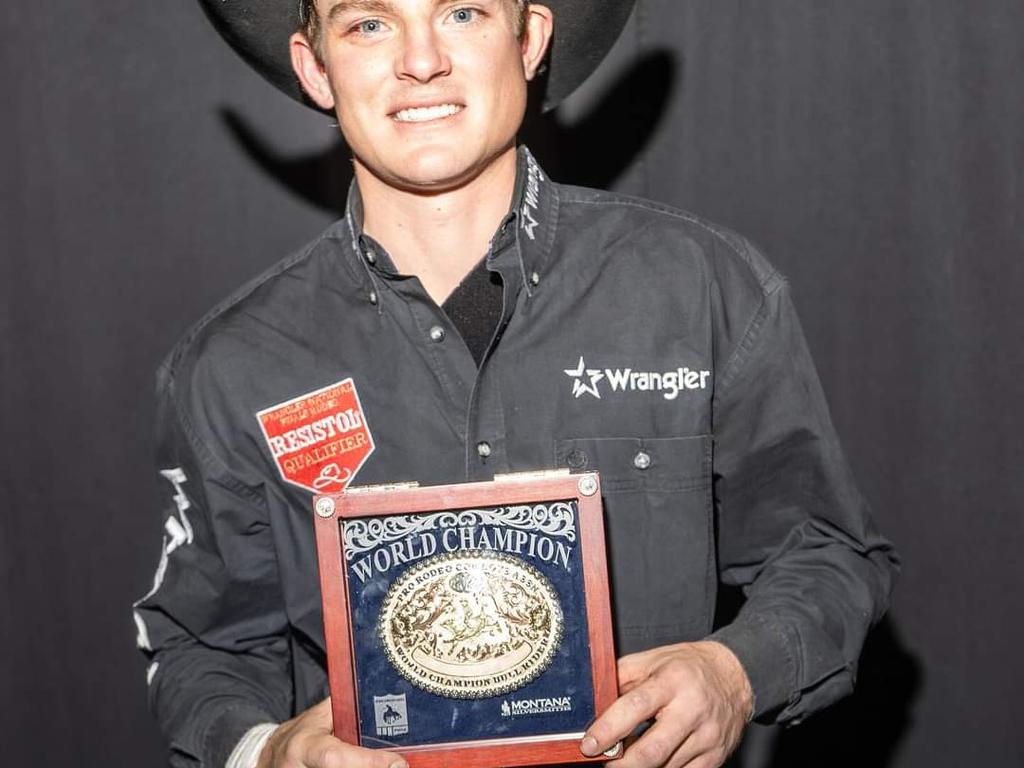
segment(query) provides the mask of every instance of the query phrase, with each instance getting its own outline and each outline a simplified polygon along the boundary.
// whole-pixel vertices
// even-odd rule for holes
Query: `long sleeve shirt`
[[[387,252],[363,232],[360,198],[354,186],[345,218],[208,314],[176,347],[158,372],[160,469],[166,493],[164,547],[153,589],[134,606],[140,646],[148,656],[151,704],[171,745],[172,764],[218,766],[254,725],[288,719],[327,695],[324,641],[311,509],[312,491],[337,483],[372,484],[417,480],[421,485],[488,479],[498,473],[565,467],[600,471],[605,506],[616,646],[620,654],[709,636],[733,649],[751,679],[757,719],[795,721],[850,692],[864,635],[885,609],[896,565],[894,550],[875,528],[845,461],[784,279],[747,240],[697,217],[653,202],[552,183],[525,148],[520,148],[514,204],[494,235],[485,263],[503,285],[501,316],[479,367],[451,322],[414,277],[398,274]],[[334,414],[330,432],[270,436],[260,416],[336,388],[356,397],[359,411],[346,413],[371,439],[343,441],[345,420]],[[747,599],[736,620],[711,634],[718,584],[742,586]]]

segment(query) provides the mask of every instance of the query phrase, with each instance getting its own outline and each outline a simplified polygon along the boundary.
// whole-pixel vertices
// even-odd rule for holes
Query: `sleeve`
[[[139,646],[150,662],[147,675],[150,705],[170,745],[172,766],[199,766],[221,768],[243,736],[258,724],[281,722],[291,716],[293,705],[287,626],[265,501],[255,490],[235,480],[200,440],[175,395],[175,381],[165,366],[158,375],[158,467],[165,504],[163,548],[152,589],[133,606]]]
[[[720,579],[726,584],[742,587],[747,598],[735,621],[710,636],[733,650],[745,669],[755,694],[754,717],[763,722],[796,722],[851,692],[864,636],[885,611],[898,562],[893,547],[876,530],[843,455],[785,281],[779,278],[750,322],[721,375],[714,409],[715,501]]]
[[[245,733],[228,757],[225,768],[256,768],[260,754],[270,738],[280,725],[268,723],[255,726]]]

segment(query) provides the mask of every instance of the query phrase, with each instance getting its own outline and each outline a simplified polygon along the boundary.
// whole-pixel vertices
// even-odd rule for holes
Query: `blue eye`
[[[369,19],[359,23],[357,26],[357,30],[362,34],[371,35],[381,31],[383,25],[380,20],[374,19]]]
[[[478,12],[474,9],[468,8],[459,8],[452,12],[452,19],[459,24],[463,24],[471,22],[475,20]]]

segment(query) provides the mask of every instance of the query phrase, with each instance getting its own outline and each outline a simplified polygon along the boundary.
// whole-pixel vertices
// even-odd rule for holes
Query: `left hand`
[[[617,768],[718,768],[738,745],[752,709],[753,695],[747,676],[736,656],[721,643],[705,641],[664,646],[621,658],[618,663],[619,686],[622,694],[590,727],[581,743],[581,751],[588,756],[597,755],[624,739],[640,724],[652,718],[656,721],[642,736],[629,746],[621,760],[608,764]]]

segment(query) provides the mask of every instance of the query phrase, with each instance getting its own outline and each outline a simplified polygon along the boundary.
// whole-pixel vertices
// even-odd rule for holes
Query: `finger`
[[[666,765],[665,768],[719,768],[727,758],[730,753],[720,745],[712,744],[695,732],[679,748]]]
[[[649,675],[650,667],[650,652],[641,652],[621,657],[617,663],[618,682],[621,689],[643,680]]]
[[[726,738],[720,724],[712,720],[703,719],[697,717],[688,737],[679,747],[667,764],[665,768],[717,768],[724,763],[738,743],[738,739],[732,740]]]
[[[708,752],[708,744],[703,744],[698,730],[692,730],[665,763],[665,768],[698,768],[693,764],[696,759],[702,759]]]
[[[648,682],[636,686],[621,696],[591,725],[581,742],[580,749],[585,756],[595,756],[608,749],[631,732],[639,724],[651,718],[664,706],[666,699],[664,692],[657,686]]]
[[[633,680],[628,682],[619,684],[619,694],[620,696],[632,690],[637,686],[643,682],[642,680]]]
[[[691,734],[691,726],[664,718],[653,725],[628,747],[622,758],[614,764],[616,768],[654,768],[668,765]]]
[[[345,743],[332,736],[323,735],[312,738],[305,744],[304,754],[300,758],[301,764],[307,768],[408,768],[405,760],[398,754],[380,750],[373,750]]]
[[[674,763],[670,763],[666,768],[720,768],[725,762],[728,756],[727,754],[718,750],[712,750],[702,753],[692,760],[679,766]]]

